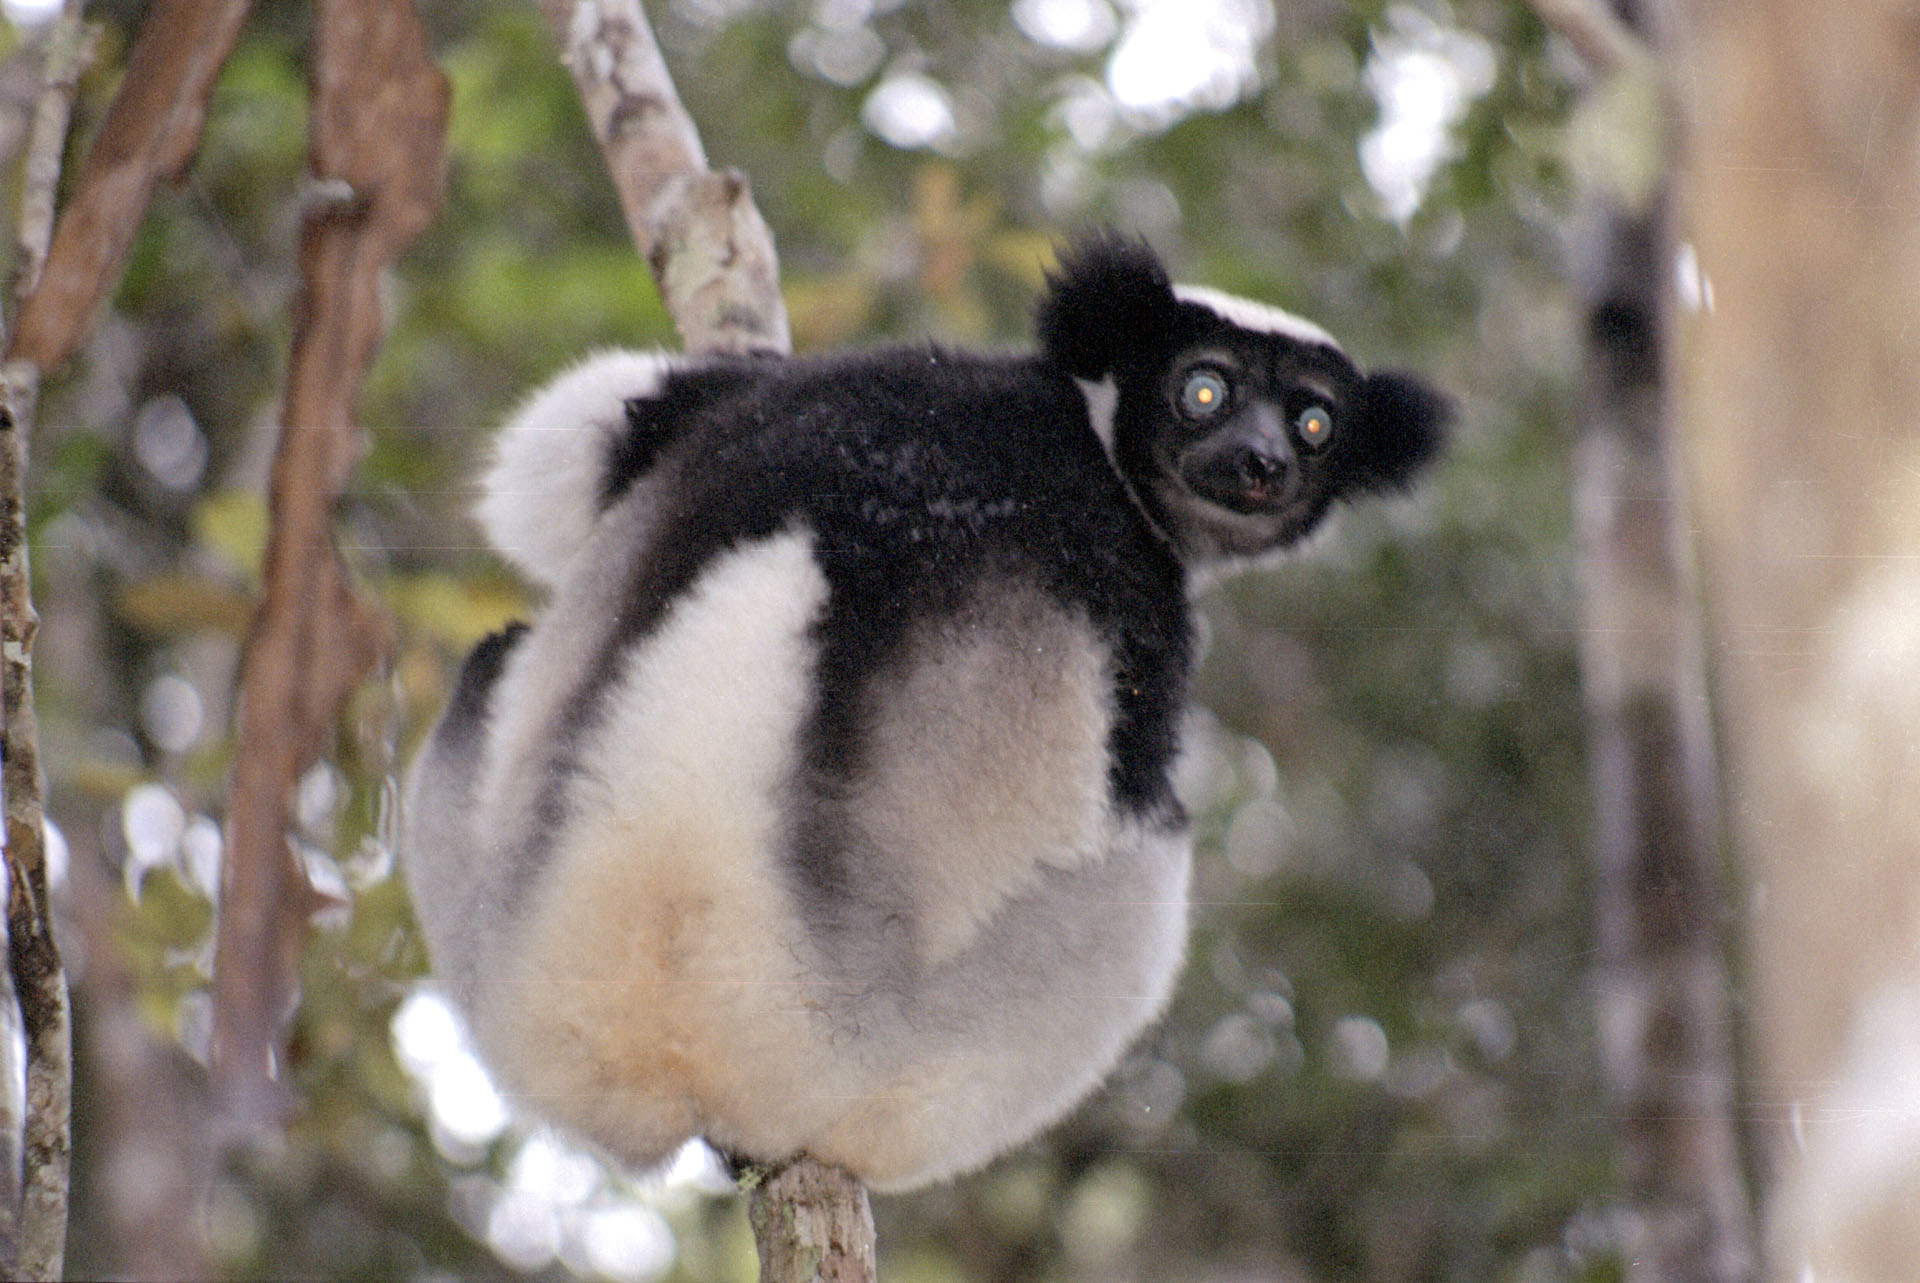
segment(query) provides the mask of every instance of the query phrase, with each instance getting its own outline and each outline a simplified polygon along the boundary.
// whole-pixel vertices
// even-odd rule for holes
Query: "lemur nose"
[[[1182,466],[1182,477],[1202,497],[1240,511],[1250,512],[1269,509],[1290,500],[1298,481],[1298,469],[1289,452],[1267,449],[1261,442],[1243,440],[1218,446],[1210,451],[1199,453]]]
[[[1258,449],[1248,449],[1238,463],[1242,481],[1249,489],[1277,489],[1281,487],[1291,469],[1290,461]]]

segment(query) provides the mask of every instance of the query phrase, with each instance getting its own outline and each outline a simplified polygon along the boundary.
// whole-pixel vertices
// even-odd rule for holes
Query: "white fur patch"
[[[1101,821],[1106,807],[1107,741],[1111,724],[1109,661],[1091,627],[1026,585],[1008,583],[985,591],[958,616],[922,627],[911,642],[904,675],[882,688],[873,735],[871,775],[854,804],[866,836],[900,871],[913,906],[912,923],[917,950],[927,963],[942,963],[969,945],[1010,899],[1032,889],[1048,867],[1073,867],[1100,854]]]
[[[597,494],[605,467],[609,440],[626,429],[625,401],[658,394],[668,371],[685,360],[660,352],[611,351],[592,356],[531,395],[510,418],[495,440],[493,459],[485,474],[477,514],[493,545],[530,579],[551,589],[564,580],[597,520]]]
[[[1050,869],[1031,890],[1010,902],[972,947],[920,977],[902,1021],[880,1023],[869,1039],[897,1067],[807,1144],[809,1153],[854,1171],[881,1193],[907,1189],[976,1169],[1059,1119],[1101,1081],[1135,1038],[1158,1017],[1169,997],[1184,953],[1189,856],[1186,834],[1152,831],[1121,821],[1102,832],[1099,859],[1077,870]]]
[[[1132,482],[1120,468],[1115,452],[1114,437],[1119,395],[1116,381],[1111,374],[1098,381],[1074,379],[1086,400],[1090,425],[1098,437],[1120,483],[1136,509],[1158,536],[1169,543],[1173,542],[1142,502]]]
[[[1111,374],[1098,381],[1075,379],[1087,403],[1089,422],[1108,453],[1109,460],[1113,457],[1115,424],[1119,395],[1117,385]]]
[[[1204,306],[1231,324],[1249,330],[1280,335],[1306,342],[1323,344],[1339,351],[1339,344],[1327,331],[1310,321],[1276,307],[1201,286],[1176,285],[1173,292],[1179,300]]]
[[[514,651],[498,687],[487,769],[471,794],[447,795],[437,879],[466,893],[467,914],[433,914],[437,963],[452,957],[471,979],[470,1021],[483,1054],[514,1098],[637,1165],[661,1161],[695,1133],[742,1157],[775,1160],[803,1150],[849,1169],[880,1190],[906,1189],[977,1167],[1031,1137],[1081,1100],[1165,1005],[1184,950],[1187,836],[1112,816],[1106,797],[1109,662],[1080,619],[1034,590],[1000,584],[951,624],[916,636],[872,727],[878,765],[848,800],[862,840],[887,862],[850,906],[853,930],[825,930],[803,919],[782,848],[793,828],[801,737],[817,686],[814,627],[829,595],[808,534],[800,530],[741,547],[713,562],[626,660],[566,776],[565,814],[515,920],[502,924],[504,831],[524,827],[552,731],[579,665],[567,643],[645,548],[649,501],[640,493],[612,509],[544,620]],[[914,952],[891,945],[885,929],[899,917],[915,919]]]
[[[823,1106],[793,1099],[797,1090],[833,1093],[832,1059],[804,1054],[827,1044],[810,1026],[820,1018],[807,984],[822,972],[787,898],[776,861],[786,789],[813,686],[812,624],[828,593],[805,534],[791,533],[740,549],[717,561],[673,608],[606,696],[607,717],[583,747],[570,791],[572,819],[557,836],[510,968],[480,1001],[475,1032],[507,1085],[549,1115],[637,1162],[657,1160],[698,1130],[761,1154],[797,1145]]]

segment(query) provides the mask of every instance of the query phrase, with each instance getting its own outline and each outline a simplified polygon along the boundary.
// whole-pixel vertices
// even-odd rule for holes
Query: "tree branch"
[[[803,1156],[766,1174],[750,1191],[749,1216],[756,1240],[763,1283],[873,1283],[876,1238],[866,1189],[845,1172]]]
[[[92,329],[96,312],[119,279],[124,258],[159,183],[176,179],[195,154],[216,78],[232,47],[249,6],[246,0],[169,0],[150,6],[116,96],[82,170],[74,196],[62,216],[37,285],[24,305],[6,355],[48,373],[63,363]]]
[[[382,334],[379,277],[438,211],[450,86],[427,57],[425,36],[409,0],[319,0],[316,9],[310,144],[314,196],[301,234],[301,275],[281,434],[270,479],[271,526],[263,576],[263,595],[243,655],[239,684],[236,765],[228,814],[214,980],[213,1066],[219,1111],[231,1142],[279,1119],[287,1102],[274,1074],[284,1020],[295,999],[297,962],[317,898],[288,841],[293,795],[301,775],[316,761],[346,699],[388,647],[390,623],[353,591],[333,538],[331,516],[362,445],[351,411]]]
[[[696,127],[681,102],[638,0],[540,0],[581,93],[636,242],[690,351],[788,353],[791,343],[771,234],[753,203],[746,178],[735,171],[710,172]],[[802,1155],[751,1187],[749,1209],[766,1283],[873,1283],[875,1239],[867,1191],[848,1174]]]
[[[791,344],[771,233],[753,204],[747,179],[737,171],[710,172],[696,127],[680,101],[638,0],[540,0],[581,94],[593,131],[604,153],[632,236],[650,267],[689,352],[787,352]]]
[[[1632,63],[1647,60],[1651,55],[1649,47],[1604,0],[1528,0],[1530,6],[1547,27],[1566,40],[1593,71],[1601,75],[1609,75]]]
[[[9,987],[25,1036],[25,1111],[21,1120],[7,1119],[8,1146],[0,1196],[0,1276],[49,1280],[61,1276],[68,1213],[71,1109],[71,1017],[66,978],[53,933],[45,867],[45,801],[32,682],[32,651],[39,618],[33,605],[25,507],[27,441],[38,392],[39,370],[29,363],[9,363],[0,377],[0,605],[4,618],[4,712],[0,719],[0,772],[5,794]],[[68,0],[56,27],[47,35],[43,81],[23,165],[18,287],[30,302],[48,251],[54,199],[76,84],[93,56],[94,33],[82,24],[79,0]]]

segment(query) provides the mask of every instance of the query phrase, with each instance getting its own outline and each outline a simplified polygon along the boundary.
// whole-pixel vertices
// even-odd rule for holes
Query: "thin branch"
[[[0,612],[4,612],[4,716],[0,720],[0,753],[6,810],[7,932],[10,987],[25,1037],[25,1099],[17,1149],[9,1145],[0,1234],[0,1274],[10,1278],[53,1279],[62,1273],[68,1212],[71,1132],[71,1016],[66,977],[53,933],[45,867],[45,796],[32,683],[32,652],[39,619],[33,604],[25,509],[28,439],[38,391],[39,370],[31,364],[9,363],[0,381],[0,557]],[[93,57],[94,34],[82,24],[80,0],[67,0],[59,22],[48,35],[43,89],[37,101],[23,171],[19,285],[30,301],[50,239],[54,197],[77,81]]]
[[[752,201],[747,179],[737,171],[710,172],[697,130],[679,98],[638,0],[540,0],[578,87],[619,196],[628,226],[690,351],[787,353],[791,346],[772,236]]]
[[[35,106],[24,163],[18,242],[20,257],[16,270],[15,291],[23,306],[40,285],[54,233],[56,194],[78,81],[93,62],[100,30],[83,22],[79,0],[68,0],[57,24],[47,36],[45,82]]]
[[[195,154],[216,78],[230,52],[248,8],[247,0],[168,0],[150,7],[130,57],[119,90],[83,167],[74,196],[59,221],[39,284],[24,306],[8,350],[9,358],[28,361],[45,373],[65,362],[92,329],[97,311],[119,279],[125,257],[158,183],[175,180]]]
[[[1651,56],[1649,48],[1605,0],[1528,0],[1529,5],[1548,28],[1565,39],[1594,72],[1604,76],[1614,73],[1631,64],[1645,61]]]
[[[228,816],[214,978],[213,1070],[226,1141],[239,1141],[279,1118],[286,1102],[276,1071],[284,1022],[295,1000],[297,964],[317,897],[288,844],[292,801],[299,778],[318,758],[347,697],[387,649],[391,624],[354,592],[333,539],[333,511],[363,443],[351,411],[382,334],[380,276],[435,215],[441,196],[449,84],[428,58],[425,36],[410,0],[318,0],[316,19],[310,139],[314,199],[304,224],[300,254],[302,285],[297,307],[281,435],[270,480],[271,527],[263,576],[263,597],[245,648],[239,681],[238,751]]]
[[[1648,53],[1647,46],[1605,0],[1528,0],[1529,5],[1548,28],[1566,40],[1580,57],[1597,73],[1607,74]]]

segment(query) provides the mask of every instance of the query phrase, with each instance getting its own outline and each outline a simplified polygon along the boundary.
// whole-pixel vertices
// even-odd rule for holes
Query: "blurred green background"
[[[904,337],[988,345],[1018,343],[1055,239],[1097,221],[1145,234],[1184,278],[1259,297],[1322,321],[1361,359],[1429,372],[1463,407],[1457,445],[1421,495],[1354,513],[1279,571],[1227,583],[1204,601],[1209,642],[1185,788],[1200,831],[1192,955],[1170,1013],[1091,1102],[1040,1142],[953,1186],[877,1202],[882,1275],[892,1283],[956,1280],[1605,1280],[1620,1277],[1616,1171],[1596,1067],[1567,461],[1580,335],[1562,238],[1585,172],[1647,145],[1627,131],[1599,147],[1575,108],[1576,73],[1520,2],[1333,3],[1329,0],[661,0],[647,7],[714,162],[745,169],[777,240],[799,350]],[[751,1278],[743,1209],[696,1154],[667,1177],[617,1173],[502,1114],[418,984],[425,963],[391,854],[396,777],[471,641],[528,605],[463,514],[486,435],[525,388],[594,346],[675,341],[534,6],[427,0],[422,10],[454,89],[448,203],[389,283],[391,330],[361,405],[370,446],[340,520],[350,564],[400,625],[398,656],[350,708],[328,762],[302,786],[302,854],[338,901],[312,936],[289,1070],[303,1106],[284,1146],[219,1179],[207,1221],[217,1266],[233,1279]],[[139,1191],[200,1177],[152,1168],[170,1133],[186,1152],[206,1031],[213,873],[231,753],[228,695],[264,540],[263,484],[287,342],[304,180],[306,5],[261,3],[220,83],[198,163],[154,208],[109,314],[45,400],[32,473],[41,714],[66,883],[80,1041],[72,1274],[130,1272],[141,1253]],[[103,3],[106,51],[83,88],[73,148],[79,155],[111,94],[141,5]],[[128,1070],[111,1055],[133,1029],[157,1038],[169,1075]]]

